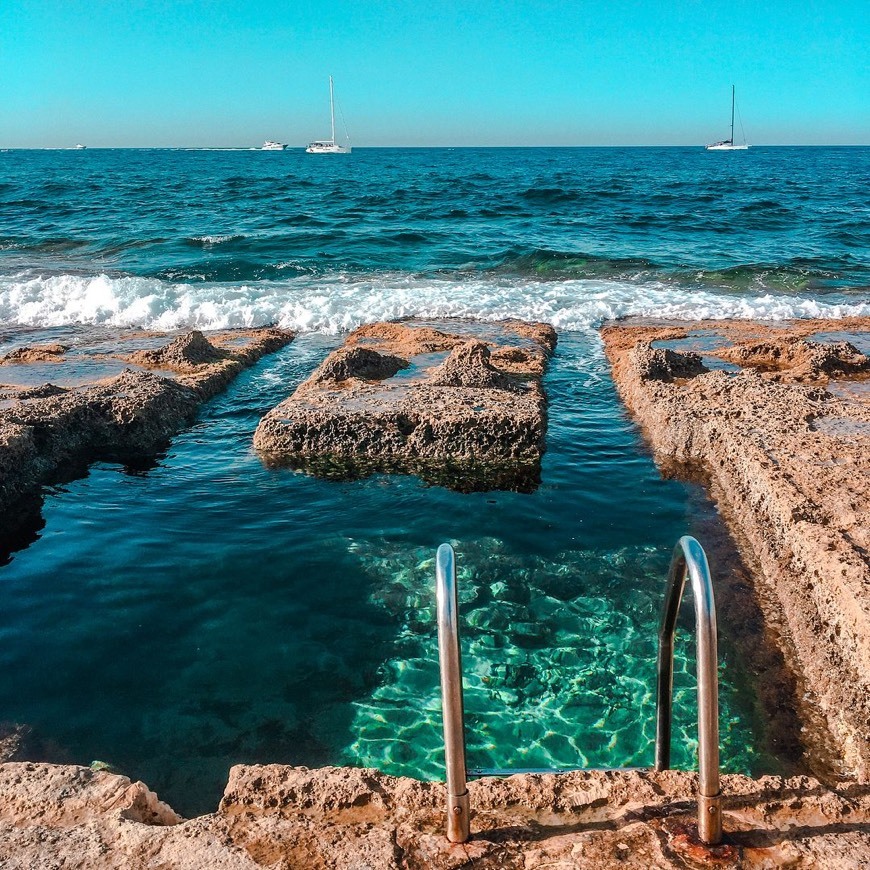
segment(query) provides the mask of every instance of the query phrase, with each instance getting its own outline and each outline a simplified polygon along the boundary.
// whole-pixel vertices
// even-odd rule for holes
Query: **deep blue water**
[[[614,393],[594,325],[620,314],[800,316],[868,312],[870,149],[758,149],[730,154],[691,149],[362,150],[335,159],[298,153],[130,151],[0,152],[0,303],[4,348],[27,339],[16,324],[63,331],[72,341],[90,324],[174,328],[277,323],[304,331],[291,346],[246,372],[150,465],[96,465],[87,477],[47,490],[40,537],[0,569],[0,719],[29,723],[60,755],[79,762],[107,760],[189,814],[214,808],[232,762],[367,763],[398,774],[441,775],[432,557],[439,542],[454,540],[460,565],[471,765],[647,765],[652,759],[656,627],[665,572],[673,543],[711,511],[693,487],[661,477]],[[545,318],[559,328],[560,344],[546,380],[552,413],[541,486],[535,493],[460,494],[395,475],[342,483],[264,467],[250,447],[256,421],[304,378],[347,329],[362,322],[406,314]],[[776,770],[748,670],[725,629],[722,640],[723,764],[728,770]],[[675,761],[689,767],[694,754],[692,652],[684,643],[678,657]]]
[[[363,149],[341,157],[288,152],[125,150],[87,151],[11,151],[0,154],[0,317],[37,325],[82,321],[159,327],[249,325],[273,321],[292,328],[339,330],[368,319],[416,313],[497,316],[506,312],[548,319],[566,328],[583,328],[607,316],[647,312],[786,315],[817,313],[819,303],[863,302],[870,279],[870,147],[835,148],[756,148],[746,152],[707,152],[699,148],[484,149]]]

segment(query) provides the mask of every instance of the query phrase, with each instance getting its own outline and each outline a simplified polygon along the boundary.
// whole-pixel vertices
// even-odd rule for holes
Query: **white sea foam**
[[[462,280],[394,274],[362,277],[341,275],[315,280],[308,278],[243,285],[211,283],[173,283],[153,278],[68,275],[0,278],[0,320],[34,326],[56,326],[79,323],[142,327],[165,330],[194,327],[204,329],[259,326],[273,323],[293,330],[338,333],[372,321],[410,316],[475,318],[493,320],[511,317],[545,321],[562,330],[582,330],[597,326],[605,320],[629,314],[686,319],[739,317],[769,319],[870,315],[870,302],[765,293],[733,293],[654,282],[638,283],[610,280],[533,281],[479,276]]]
[[[234,234],[225,234],[221,235],[209,235],[195,236],[191,237],[191,242],[197,243],[206,247],[210,247],[222,244],[228,242],[244,239],[244,235]]]

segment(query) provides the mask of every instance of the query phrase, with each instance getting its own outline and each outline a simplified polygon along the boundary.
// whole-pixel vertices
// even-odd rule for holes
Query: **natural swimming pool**
[[[151,468],[94,465],[87,477],[54,488],[45,500],[40,538],[0,569],[5,596],[0,614],[1,718],[30,724],[59,759],[85,763],[97,758],[144,782],[185,815],[214,809],[232,763],[352,764],[429,778],[443,775],[434,608],[434,552],[439,542],[452,540],[458,553],[469,763],[474,766],[614,766],[651,764],[654,729],[655,655],[659,612],[671,547],[680,535],[695,530],[705,503],[694,486],[662,478],[618,401],[595,332],[563,332],[545,384],[550,397],[550,425],[541,486],[534,494],[503,492],[460,494],[404,476],[377,476],[354,482],[326,481],[287,470],[267,470],[251,449],[251,436],[260,416],[306,376],[338,339],[309,333],[239,377]],[[725,771],[776,771],[746,663],[722,629],[721,752]],[[694,766],[694,666],[687,631],[683,631],[676,667],[675,765]]]

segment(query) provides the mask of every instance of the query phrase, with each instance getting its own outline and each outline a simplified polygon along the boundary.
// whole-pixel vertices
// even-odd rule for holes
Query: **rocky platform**
[[[58,343],[14,347],[0,359],[0,511],[8,511],[8,507],[42,485],[92,461],[153,454],[164,447],[171,436],[192,420],[201,403],[220,392],[241,370],[293,340],[293,334],[275,329],[232,330],[210,334],[207,340],[200,331],[177,336],[142,333],[128,333],[71,346]]]
[[[540,382],[556,344],[555,330],[544,324],[515,321],[487,324],[451,321],[444,323],[389,322],[366,325],[349,334],[343,346],[332,353],[293,394],[262,418],[254,437],[254,446],[270,464],[294,466],[331,477],[352,478],[378,471],[415,473],[427,480],[463,490],[504,489],[532,490],[540,480],[540,460],[545,447],[547,400]]]
[[[870,782],[870,356],[870,318],[835,321],[803,321],[777,325],[750,322],[668,323],[630,321],[607,326],[601,332],[621,397],[642,426],[662,465],[699,468],[710,482],[712,493],[750,563],[757,566],[756,579],[764,593],[759,597],[770,624],[782,627],[783,644],[801,683],[802,717],[810,725],[808,743],[835,765],[833,773]],[[813,735],[812,722],[822,727]]]
[[[221,804],[216,813],[185,821],[142,784],[111,773],[79,767],[26,763],[0,764],[0,865],[9,870],[40,868],[122,868],[126,870],[259,870],[454,870],[472,868],[587,870],[713,867],[865,868],[870,857],[870,787],[850,784],[828,789],[809,777],[752,779],[735,775],[723,777],[726,844],[709,850],[697,843],[693,826],[695,776],[680,772],[591,771],[552,775],[517,775],[504,780],[486,779],[471,783],[472,839],[464,845],[449,844],[444,835],[444,786],[391,777],[369,770],[345,768],[306,769],[275,765],[234,767]]]

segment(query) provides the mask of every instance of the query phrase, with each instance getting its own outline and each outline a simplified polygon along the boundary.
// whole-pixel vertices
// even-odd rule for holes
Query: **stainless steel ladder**
[[[687,576],[693,589],[696,621],[699,758],[698,819],[699,838],[707,845],[721,843],[722,831],[719,761],[717,627],[715,603],[708,562],[703,549],[694,537],[682,536],[674,549],[668,576],[666,595],[659,634],[655,770],[670,769],[674,639],[677,619]],[[441,544],[436,555],[437,623],[446,765],[447,803],[447,837],[452,842],[463,843],[470,837],[470,806],[467,784],[469,773],[466,764],[461,656],[458,625],[458,598],[454,552],[450,544]],[[581,768],[473,770],[471,776],[506,775],[518,773],[560,773]]]

